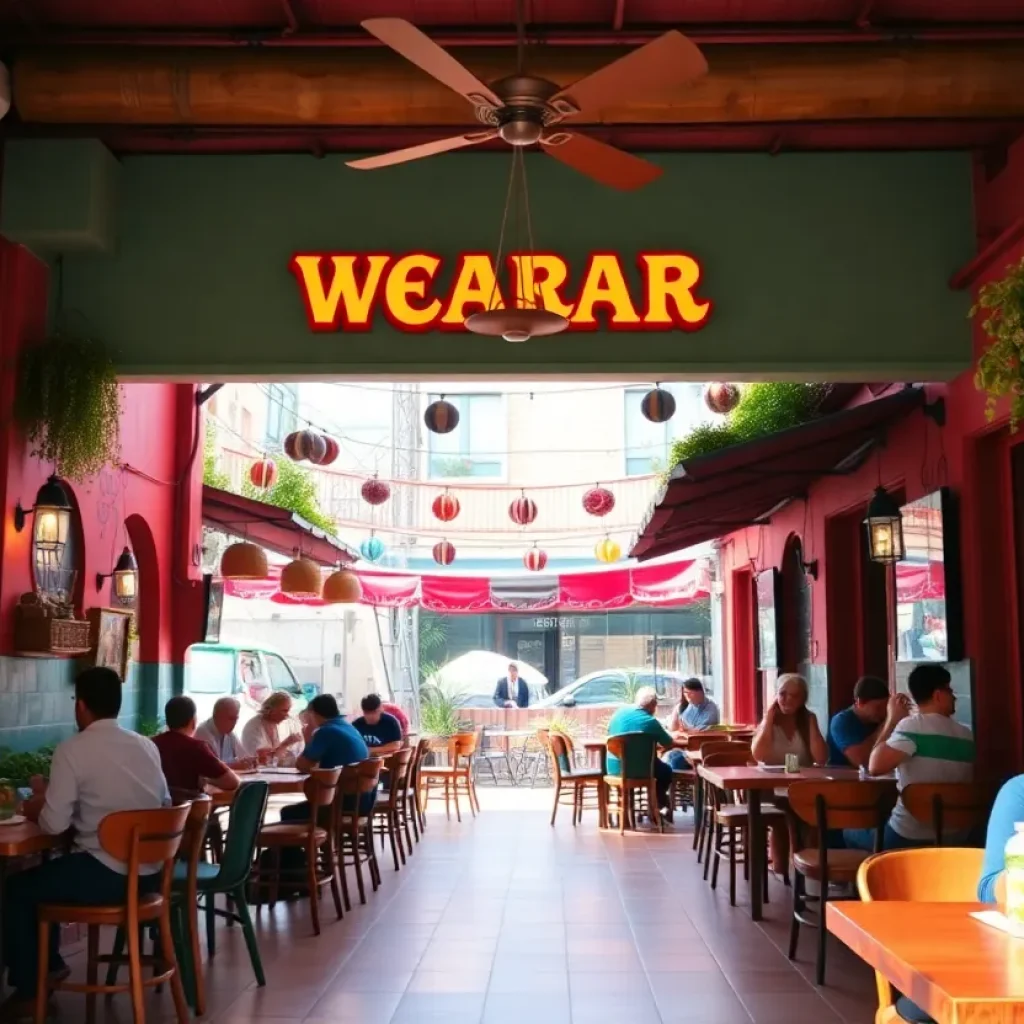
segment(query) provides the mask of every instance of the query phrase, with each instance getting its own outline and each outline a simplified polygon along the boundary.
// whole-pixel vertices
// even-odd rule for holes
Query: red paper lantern
[[[460,511],[460,504],[457,498],[446,492],[437,496],[432,503],[432,511],[434,516],[439,520],[443,522],[449,522],[455,519],[458,515]]]
[[[433,557],[436,563],[443,566],[450,565],[455,560],[456,554],[455,546],[446,540],[444,540],[434,545],[432,551]]]
[[[361,488],[361,495],[366,502],[374,506],[382,504],[388,500],[390,496],[390,488],[388,484],[375,477],[364,482]]]
[[[525,553],[523,557],[524,566],[531,571],[538,572],[543,570],[547,563],[547,554],[535,546]]]
[[[523,526],[529,525],[536,519],[537,513],[537,506],[535,502],[524,495],[511,503],[509,507],[509,514],[512,521],[518,525]]]
[[[250,482],[256,487],[262,489],[269,489],[274,485],[277,475],[276,463],[270,459],[264,458],[253,463],[249,472]]]
[[[431,432],[444,435],[451,432],[458,426],[460,415],[457,407],[443,398],[429,404],[424,414],[424,423]]]
[[[709,410],[720,415],[726,415],[732,412],[738,404],[741,396],[740,388],[736,384],[725,382],[712,382],[707,385],[704,392],[705,403]]]
[[[323,447],[322,453],[317,445],[317,451],[310,455],[310,461],[319,466],[326,466],[332,464],[338,457],[340,449],[337,441],[332,438],[325,435],[317,435]]]
[[[608,514],[614,508],[615,502],[614,494],[610,490],[596,485],[584,494],[582,500],[583,508],[587,513],[596,517],[602,517]]]
[[[296,462],[311,460],[313,455],[323,451],[323,439],[311,430],[295,431],[286,436],[283,446],[286,455]]]

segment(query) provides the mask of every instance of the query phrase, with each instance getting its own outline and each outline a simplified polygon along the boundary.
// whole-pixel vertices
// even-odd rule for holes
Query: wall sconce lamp
[[[813,559],[813,560],[802,563],[802,568],[805,575],[808,576],[815,581],[817,581],[819,577],[819,563],[817,559]]]
[[[19,502],[14,509],[14,527],[19,533],[23,530],[30,515],[34,517],[34,544],[37,552],[45,553],[48,561],[59,563],[68,537],[72,508],[70,500],[60,481],[55,475],[51,475],[37,493],[34,505],[28,509],[23,508]]]
[[[882,564],[895,564],[905,558],[905,548],[900,507],[884,487],[878,486],[868,506],[865,522],[867,530],[869,557],[871,561]]]
[[[129,547],[125,546],[114,567],[113,572],[106,574],[96,573],[96,585],[97,593],[101,590],[106,579],[113,578],[113,591],[116,598],[123,602],[129,603],[135,600],[138,590],[138,567],[136,559]]]

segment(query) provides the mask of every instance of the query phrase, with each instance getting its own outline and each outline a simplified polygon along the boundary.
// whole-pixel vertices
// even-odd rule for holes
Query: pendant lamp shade
[[[320,596],[322,588],[320,569],[316,563],[300,555],[282,568],[280,580],[280,592],[287,594]]]
[[[257,545],[246,541],[232,543],[223,553],[220,565],[220,575],[225,579],[245,580],[264,579],[270,574],[265,551]]]
[[[357,575],[349,570],[337,570],[327,577],[323,586],[322,600],[327,604],[358,603],[362,597],[362,585]]]
[[[882,564],[895,564],[905,558],[905,549],[901,509],[897,502],[884,487],[878,486],[870,502],[864,522],[867,530],[869,560]]]

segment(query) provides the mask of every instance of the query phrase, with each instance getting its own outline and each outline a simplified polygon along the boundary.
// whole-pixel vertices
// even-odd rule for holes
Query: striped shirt
[[[907,717],[897,725],[887,742],[893,748],[910,756],[896,768],[899,791],[914,783],[963,783],[972,781],[975,756],[975,743],[971,731],[950,717],[936,713],[917,713]],[[917,820],[907,811],[900,799],[893,811],[889,824],[903,838],[916,841],[935,841],[935,835],[932,827]]]

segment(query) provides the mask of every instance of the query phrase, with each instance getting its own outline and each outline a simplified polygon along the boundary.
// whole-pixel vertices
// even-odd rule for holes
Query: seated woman
[[[275,691],[263,701],[258,715],[245,724],[242,734],[242,744],[246,750],[253,754],[276,758],[281,762],[292,763],[303,744],[302,726],[297,719],[291,716],[292,701],[288,694],[281,691]]]
[[[998,794],[989,817],[982,872],[978,887],[978,900],[987,903],[1005,903],[1006,892],[1005,846],[1015,832],[1016,823],[1024,820],[1024,775],[1017,775],[1004,783]]]

